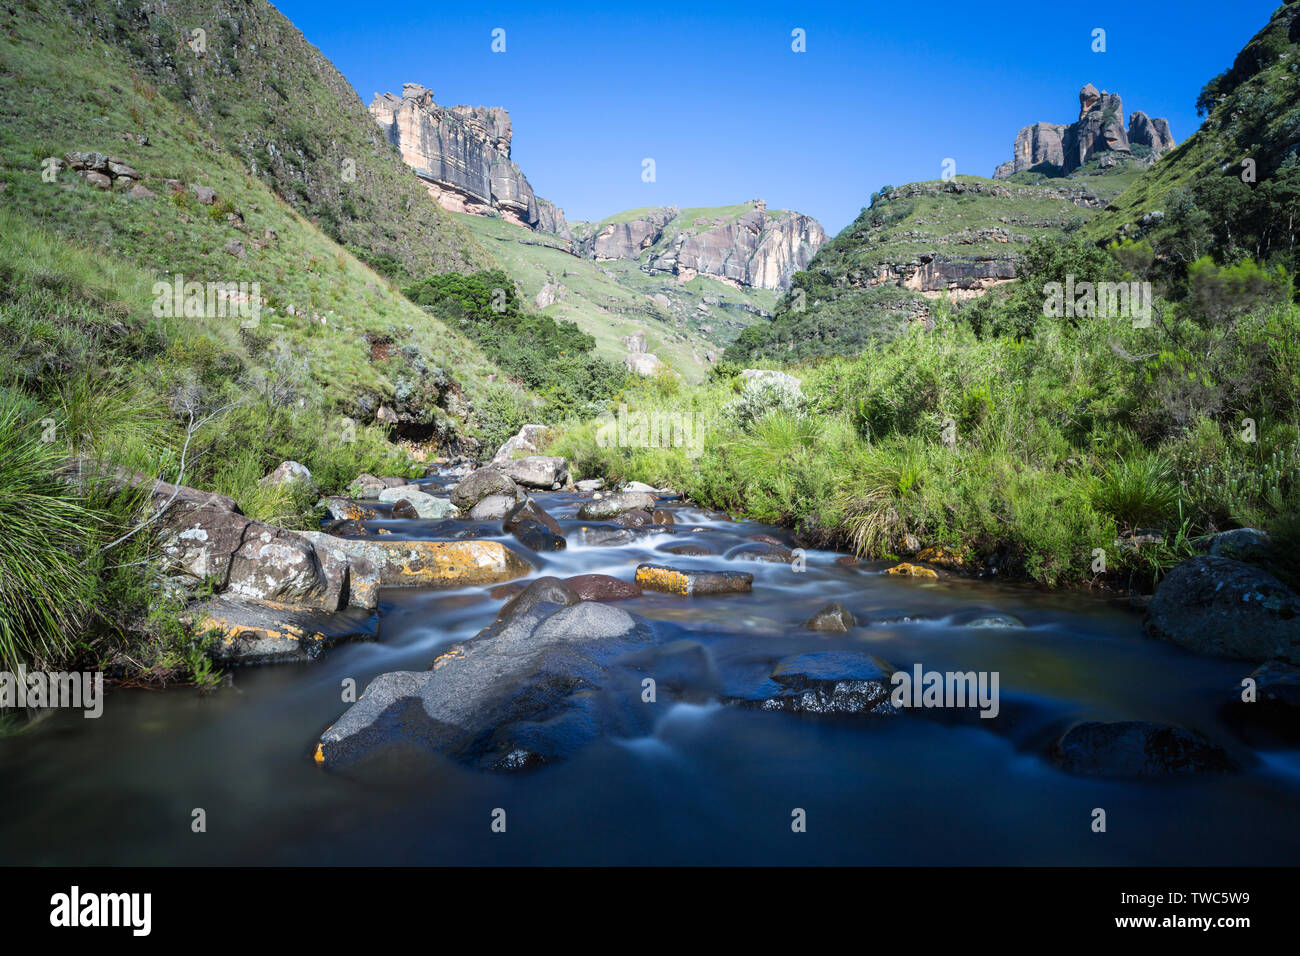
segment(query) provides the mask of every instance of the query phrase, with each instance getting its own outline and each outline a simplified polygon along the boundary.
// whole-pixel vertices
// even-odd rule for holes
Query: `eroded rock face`
[[[519,167],[510,158],[512,129],[508,111],[496,107],[438,106],[431,91],[418,84],[404,84],[401,96],[390,93],[378,94],[368,108],[382,130],[440,205],[453,211],[484,215],[495,212],[511,222],[568,239],[571,235],[562,211],[546,200],[538,198]]]
[[[1257,662],[1277,660],[1300,665],[1300,598],[1269,572],[1226,557],[1199,556],[1181,562],[1160,582],[1148,606],[1144,626],[1149,635],[1172,642],[1189,650]]]
[[[1087,83],[1079,93],[1080,110],[1078,119],[1070,125],[1036,123],[1019,130],[1013,148],[1013,159],[997,168],[993,178],[1000,179],[1028,170],[1068,174],[1103,153],[1131,154],[1131,143],[1150,147],[1152,160],[1176,146],[1167,121],[1161,118],[1153,119],[1140,111],[1134,112],[1129,131],[1125,131],[1121,96],[1098,89]]]
[[[665,226],[679,215],[679,209],[675,207],[658,207],[635,219],[607,224],[583,242],[582,250],[585,254],[598,260],[619,259],[635,259],[661,239]]]
[[[654,269],[673,273],[684,281],[698,274],[717,276],[747,286],[778,290],[787,289],[795,272],[804,269],[817,250],[826,240],[825,232],[817,221],[800,213],[786,212],[770,215],[760,206],[729,222],[693,235],[681,234],[670,248],[651,263]]]

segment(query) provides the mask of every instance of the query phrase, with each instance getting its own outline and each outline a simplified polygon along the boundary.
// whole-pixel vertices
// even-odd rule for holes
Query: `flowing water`
[[[881,575],[881,564],[840,565],[832,552],[808,551],[802,573],[788,565],[664,554],[658,546],[690,540],[723,553],[756,533],[785,537],[776,529],[676,505],[676,533],[656,533],[619,547],[583,546],[574,513],[584,496],[540,493],[534,496],[564,527],[569,549],[530,557],[541,575],[603,573],[630,580],[639,562],[750,571],[755,575],[753,594],[689,598],[649,593],[617,605],[654,621],[666,639],[685,635],[707,645],[720,671],[758,651],[863,649],[904,669],[998,672],[1005,720],[952,720],[914,711],[895,717],[814,718],[707,704],[666,704],[652,734],[636,739],[600,739],[568,761],[523,774],[493,774],[445,760],[360,778],[320,769],[311,758],[317,738],[343,711],[340,684],[352,677],[360,688],[386,670],[423,670],[444,647],[491,624],[502,604],[484,588],[384,590],[375,641],[338,645],[311,663],[235,668],[232,685],[214,692],[110,689],[101,719],[53,711],[24,733],[0,739],[0,864],[1136,864],[1293,864],[1300,860],[1300,751],[1249,749],[1223,724],[1217,711],[1251,666],[1186,653],[1142,636],[1139,615],[1117,600],[964,579],[912,580]],[[1105,780],[1064,774],[1041,755],[1045,742],[1073,719],[1142,719],[1190,726],[1230,749],[1243,771],[1142,782]],[[826,636],[801,629],[800,623],[831,599],[846,605],[860,622],[848,635]],[[431,538],[438,522],[383,520],[368,523],[406,538]],[[965,623],[989,611],[1016,616],[1024,628],[970,628]],[[490,825],[496,808],[506,810],[507,832],[495,834]],[[1091,831],[1094,807],[1107,811],[1106,833]],[[190,830],[195,808],[206,811],[206,833]],[[806,811],[806,833],[792,832],[794,809]],[[502,538],[499,523],[482,523],[486,537]]]

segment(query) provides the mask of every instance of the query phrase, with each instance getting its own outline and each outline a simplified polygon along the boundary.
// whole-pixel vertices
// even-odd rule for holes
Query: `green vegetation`
[[[562,417],[575,414],[590,414],[597,405],[611,397],[624,383],[629,373],[623,366],[591,353],[596,341],[571,322],[558,322],[543,314],[526,312],[512,282],[503,270],[495,270],[467,275],[449,273],[430,277],[407,288],[407,297],[476,341],[498,365],[548,402],[548,414]]]
[[[1150,328],[1118,314],[1051,318],[1043,315],[1043,283],[1070,269],[1097,281],[1122,276],[1145,257],[1128,245],[1102,252],[1080,241],[1036,241],[1024,277],[975,308],[939,313],[932,330],[916,325],[859,357],[828,357],[794,367],[809,406],[806,415],[774,392],[760,417],[730,362],[707,385],[669,400],[642,395],[641,404],[700,412],[705,423],[704,455],[692,461],[682,450],[601,448],[591,425],[572,428],[555,446],[583,475],[600,474],[681,488],[701,503],[792,527],[811,545],[835,544],[877,558],[905,555],[908,540],[962,554],[970,565],[1051,585],[1096,582],[1148,588],[1163,569],[1187,555],[1190,537],[1242,525],[1265,527],[1281,538],[1291,535],[1300,487],[1300,309],[1291,302],[1288,278],[1256,267],[1199,266],[1189,284],[1155,297]],[[1257,290],[1245,309],[1218,309],[1224,286]],[[1128,535],[1155,530],[1164,542],[1129,543]],[[1097,548],[1106,552],[1106,573],[1093,569]]]

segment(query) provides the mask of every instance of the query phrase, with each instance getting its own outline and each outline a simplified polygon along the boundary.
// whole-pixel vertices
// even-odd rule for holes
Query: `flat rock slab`
[[[596,737],[611,734],[649,732],[653,712],[640,698],[640,674],[618,663],[632,652],[653,644],[654,635],[649,623],[624,611],[596,603],[584,602],[567,607],[541,602],[491,626],[473,638],[450,646],[425,672],[402,671],[383,674],[371,681],[360,699],[321,736],[314,759],[328,767],[353,767],[394,748],[444,755],[485,769],[522,770],[563,758]]]
[[[215,661],[227,663],[273,663],[313,660],[325,649],[339,642],[355,639],[373,639],[376,633],[376,620],[370,613],[351,611],[328,613],[278,603],[242,601],[225,597],[216,597],[187,609],[186,616],[197,633],[210,635],[213,640],[208,652]]]
[[[679,570],[662,566],[643,564],[636,568],[636,582],[643,590],[684,595],[703,595],[751,592],[753,575],[745,572],[702,570]]]

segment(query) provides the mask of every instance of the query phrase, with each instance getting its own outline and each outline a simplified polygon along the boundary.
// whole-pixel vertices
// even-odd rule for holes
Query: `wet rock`
[[[1261,666],[1249,674],[1247,679],[1238,683],[1223,710],[1226,721],[1253,738],[1260,731],[1289,743],[1300,742],[1300,667],[1278,662],[1270,662]]]
[[[540,524],[553,534],[560,535],[562,531],[557,521],[534,500],[527,498],[515,504],[503,519],[503,530],[507,533],[511,533],[517,524],[526,521],[531,521]]]
[[[502,771],[527,769],[565,758],[595,738],[616,733],[648,732],[651,712],[639,697],[639,674],[614,663],[654,641],[650,624],[617,608],[588,601],[561,608],[544,601],[490,627],[472,639],[454,644],[424,672],[402,671],[383,674],[371,682],[360,699],[321,735],[315,759],[324,766],[364,769],[368,757],[417,752],[443,755],[466,764]]]
[[[654,679],[656,696],[667,692],[673,699],[701,703],[716,699],[721,687],[709,650],[698,641],[684,639],[669,642],[661,646],[634,653],[628,660],[629,666]]]
[[[324,500],[326,509],[331,518],[338,520],[349,520],[357,522],[372,520],[378,517],[378,512],[373,509],[358,504],[350,499],[338,496],[332,496]]]
[[[521,486],[540,489],[559,489],[568,481],[569,475],[568,463],[565,458],[549,456],[532,456],[513,460],[498,466],[501,472]]]
[[[501,543],[494,541],[395,541],[372,539],[362,540],[337,538],[318,532],[300,533],[317,546],[336,549],[351,558],[363,558],[377,570],[381,585],[387,587],[457,587],[501,582],[533,573],[532,565]]]
[[[1259,662],[1276,659],[1300,665],[1300,598],[1267,571],[1232,559],[1200,555],[1178,564],[1159,584],[1148,606],[1144,625],[1148,634],[1197,652]]]
[[[716,555],[718,552],[704,546],[695,544],[666,544],[658,547],[657,550],[668,553],[686,556],[709,556]]]
[[[724,697],[724,703],[763,710],[818,715],[836,715],[840,714],[890,716],[899,711],[890,701],[893,667],[881,659],[861,653],[828,651],[800,654],[783,659],[772,669],[768,680],[739,695]]]
[[[663,509],[656,509],[651,516],[652,523],[660,525],[675,525],[675,520],[673,515],[670,511]]]
[[[633,528],[623,528],[610,525],[581,526],[572,536],[581,544],[593,547],[618,547],[633,543],[646,537],[650,533],[643,529]]]
[[[614,524],[624,527],[634,527],[638,528],[643,527],[651,523],[652,517],[650,513],[642,509],[632,509],[621,514],[616,518],[612,520]]]
[[[407,502],[418,518],[426,520],[439,520],[458,515],[458,510],[449,499],[438,497],[423,491],[416,485],[404,485],[393,488],[386,488],[378,493],[378,501],[383,502]],[[394,509],[393,517],[404,517]]]
[[[916,555],[917,560],[943,569],[958,572],[967,570],[966,561],[960,553],[949,549],[938,547],[928,547],[919,551]]]
[[[837,602],[830,602],[820,609],[803,624],[806,629],[819,632],[836,633],[846,633],[857,624],[853,614]]]
[[[859,565],[863,563],[860,559],[855,556],[849,555],[843,555],[835,559],[835,564],[843,566],[850,567]]]
[[[984,628],[988,629],[1011,628],[1025,628],[1025,623],[1013,615],[1001,613],[992,612],[980,614],[965,622],[963,626],[970,628]]]
[[[515,497],[504,495],[490,495],[477,502],[470,510],[467,517],[471,520],[480,521],[492,521],[503,520],[517,503]]]
[[[527,583],[521,592],[510,600],[498,613],[497,621],[507,621],[531,609],[542,602],[560,606],[570,606],[579,603],[582,599],[576,589],[562,579],[552,576],[541,576]]]
[[[392,518],[397,519],[414,520],[420,517],[414,506],[407,499],[402,499],[394,503],[391,513]]]
[[[585,503],[578,509],[577,516],[582,519],[591,520],[602,520],[611,519],[628,511],[638,509],[649,512],[654,510],[655,500],[648,494],[639,492],[613,494]]]
[[[693,570],[680,570],[662,566],[643,564],[636,568],[636,583],[644,590],[685,595],[706,595],[750,592],[752,588],[753,574],[730,571]]]
[[[938,578],[937,572],[932,569],[904,562],[888,569],[884,573],[897,576],[903,576],[934,579]]]
[[[785,547],[784,543],[779,539],[771,535],[763,534],[755,534],[747,537],[746,540],[749,541],[763,543],[779,547]]]
[[[577,482],[575,487],[581,492],[587,493],[600,490],[604,488],[605,482],[601,479],[585,479]]]
[[[593,573],[575,576],[565,579],[566,583],[573,588],[582,600],[605,602],[639,597],[642,593],[641,588],[636,583],[619,579],[609,575]]]
[[[460,511],[469,512],[479,501],[491,496],[509,497],[512,503],[521,499],[522,495],[511,478],[492,468],[481,468],[472,472],[450,490],[450,500]]]
[[[1233,762],[1221,747],[1184,728],[1139,721],[1118,721],[1114,722],[1085,722],[1072,727],[1050,748],[1049,756],[1065,771],[1078,774],[1113,778],[1157,777],[1175,774],[1224,772],[1235,769]]]
[[[260,663],[304,661],[314,659],[324,649],[345,640],[375,638],[376,618],[365,612],[328,613],[280,604],[267,604],[221,595],[187,608],[184,616],[197,633],[209,637],[208,656],[221,663]]]
[[[778,544],[774,545],[769,543],[756,542],[738,546],[729,551],[725,556],[726,560],[758,561],[763,562],[788,564],[794,560],[794,554],[787,548]]]
[[[488,593],[490,598],[497,600],[503,600],[511,598],[523,591],[527,586],[525,582],[518,581],[514,581],[491,588]]]
[[[567,546],[566,540],[562,535],[554,533],[540,523],[532,520],[525,520],[516,523],[512,532],[513,536],[524,546],[535,552],[543,552],[564,550]]]
[[[309,470],[303,465],[295,461],[284,461],[258,483],[265,487],[288,487],[300,492],[314,495],[317,490],[316,484]]]

